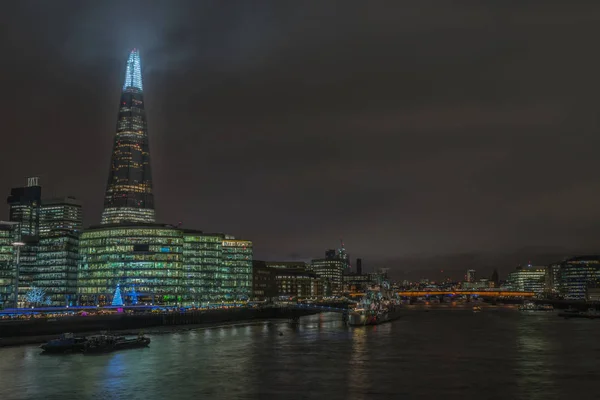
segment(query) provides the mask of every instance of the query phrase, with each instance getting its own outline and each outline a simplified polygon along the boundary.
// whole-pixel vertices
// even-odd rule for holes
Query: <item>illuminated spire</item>
[[[141,62],[138,49],[133,49],[130,53],[127,63],[125,81],[123,86],[123,90],[126,90],[128,88],[136,88],[143,91],[142,83],[141,66]]]

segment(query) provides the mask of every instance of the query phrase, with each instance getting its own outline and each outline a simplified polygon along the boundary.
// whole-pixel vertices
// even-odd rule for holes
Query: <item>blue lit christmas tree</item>
[[[131,300],[132,305],[136,305],[138,302],[137,294],[135,290],[135,288],[133,288],[131,294],[130,292]]]
[[[121,295],[120,286],[118,283],[117,285],[114,296],[113,297],[112,306],[123,306],[123,301]]]

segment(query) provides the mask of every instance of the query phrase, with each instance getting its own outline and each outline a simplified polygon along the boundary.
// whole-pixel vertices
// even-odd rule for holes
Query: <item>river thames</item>
[[[565,320],[552,313],[532,315],[519,313],[513,309],[485,309],[479,314],[466,309],[426,311],[422,308],[407,311],[406,316],[394,322],[374,327],[348,328],[342,324],[340,314],[321,314],[303,318],[297,327],[281,322],[200,329],[152,336],[151,348],[130,350],[104,355],[41,356],[38,346],[0,348],[0,400],[30,399],[231,399],[503,399],[596,399],[600,396],[598,387],[600,347],[598,336],[600,320]]]

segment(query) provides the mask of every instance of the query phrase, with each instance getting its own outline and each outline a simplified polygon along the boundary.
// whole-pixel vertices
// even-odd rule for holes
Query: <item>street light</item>
[[[25,246],[25,242],[18,242],[14,242],[13,241],[12,246],[16,248],[17,253],[16,257],[15,270],[15,288],[14,299],[15,309],[19,308],[18,307],[18,299],[19,283],[19,279],[20,251],[21,247]]]

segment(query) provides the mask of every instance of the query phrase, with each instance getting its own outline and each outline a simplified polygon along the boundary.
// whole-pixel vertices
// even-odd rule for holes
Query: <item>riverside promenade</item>
[[[42,342],[51,337],[67,332],[78,333],[94,333],[102,331],[131,331],[162,327],[175,327],[183,325],[203,325],[242,322],[249,322],[255,320],[282,319],[296,319],[303,316],[318,313],[318,310],[302,309],[291,307],[263,307],[261,308],[246,308],[199,310],[181,312],[141,313],[136,314],[118,313],[103,315],[73,316],[54,318],[37,318],[6,320],[0,322],[0,346]]]

